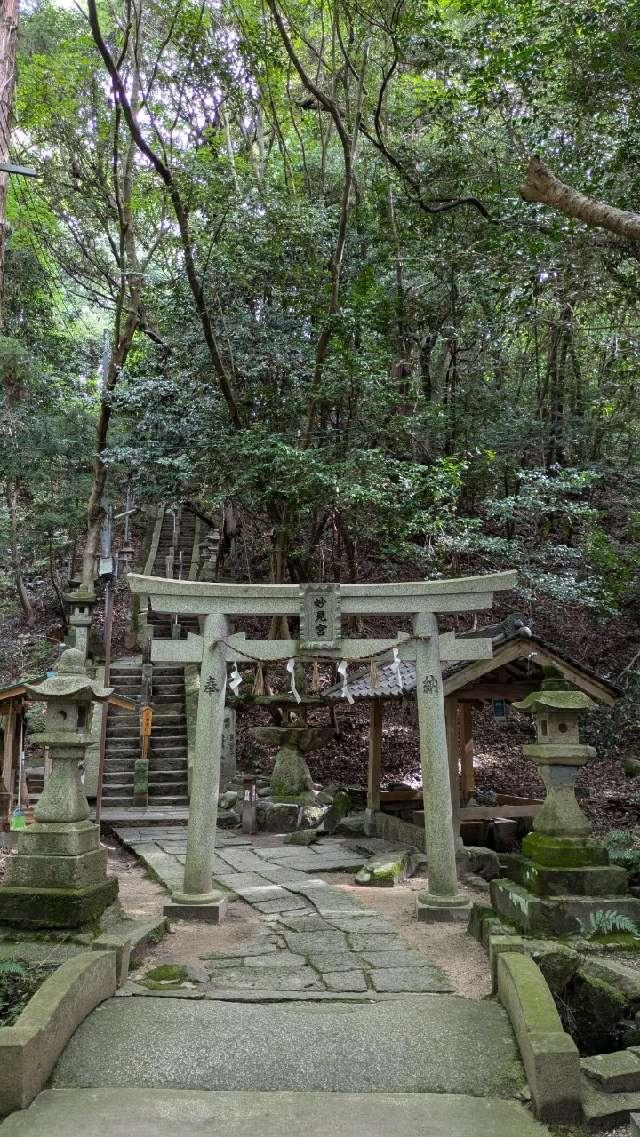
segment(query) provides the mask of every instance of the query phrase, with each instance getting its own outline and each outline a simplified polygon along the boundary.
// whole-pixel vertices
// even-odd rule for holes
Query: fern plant
[[[622,933],[630,935],[636,938],[640,938],[640,930],[634,921],[629,917],[620,913],[600,910],[591,914],[588,921],[580,923],[581,934],[587,941],[598,935],[606,936],[616,933]]]
[[[615,829],[609,832],[604,839],[604,843],[607,849],[611,863],[623,867],[632,874],[640,873],[640,848],[636,844],[634,834],[627,830]]]
[[[0,984],[2,981],[2,976],[24,977],[26,974],[26,969],[24,965],[18,961],[10,960],[0,960]]]

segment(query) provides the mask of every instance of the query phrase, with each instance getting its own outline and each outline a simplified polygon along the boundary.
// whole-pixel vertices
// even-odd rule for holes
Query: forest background
[[[638,443],[640,432],[640,198],[639,20],[622,0],[458,0],[195,0],[22,1],[16,45],[17,78],[4,156],[37,171],[39,177],[6,176],[0,389],[0,589],[5,677],[45,656],[70,568],[91,576],[106,494],[118,513],[129,489],[139,509],[194,499],[223,523],[221,578],[265,581],[415,579],[518,568],[521,586],[497,611],[521,610],[537,630],[627,690],[601,744],[605,754],[632,751],[640,723],[640,515]]]

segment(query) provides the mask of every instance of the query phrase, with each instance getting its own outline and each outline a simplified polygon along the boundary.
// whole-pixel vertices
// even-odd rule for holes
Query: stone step
[[[627,1091],[613,1092],[608,1092],[584,1073],[581,1079],[581,1101],[584,1118],[588,1125],[593,1127],[614,1126],[628,1122],[630,1113],[640,1110],[640,1092]]]
[[[186,773],[187,767],[186,754],[174,757],[163,755],[151,755],[149,762],[149,770],[154,772],[162,771],[166,778],[174,774],[182,776]],[[136,762],[140,758],[139,749],[126,756],[106,756],[105,765],[105,777],[107,772],[116,775],[120,772],[125,773],[132,773]]]
[[[188,805],[188,799],[185,791],[185,794],[176,796],[172,795],[168,796],[161,795],[157,796],[153,796],[153,806],[183,807]]]
[[[118,1086],[165,1087],[169,1078],[176,1089],[314,1092],[326,1090],[372,1094],[437,1092],[475,1095],[476,1114],[482,1116],[486,1096],[514,1097],[524,1085],[524,1073],[506,1012],[493,1000],[473,1000],[442,994],[395,999],[388,1002],[321,1004],[303,1000],[287,1005],[128,996],[106,1000],[84,1021],[72,1037],[53,1075],[53,1087],[101,1087],[107,1083]],[[285,1129],[279,1116],[279,1134],[305,1132],[302,1125]],[[479,1130],[471,1117],[466,1135],[476,1137]],[[425,1134],[426,1116],[413,1133]],[[509,1137],[520,1137],[521,1129],[510,1130]],[[368,1136],[382,1132],[375,1123]],[[399,1134],[395,1126],[388,1136]],[[263,1137],[260,1126],[253,1131]]]
[[[635,1092],[640,1093],[640,1060],[637,1047],[605,1054],[597,1055],[581,1059],[581,1067],[584,1074],[592,1081],[599,1091],[606,1093]]]
[[[153,797],[154,802],[158,802],[158,798],[173,797],[182,797],[186,800],[188,793],[188,783],[186,779],[179,783],[175,783],[157,782],[150,779],[148,788],[149,790],[149,797]]]
[[[382,1095],[322,1092],[276,1093],[194,1091],[170,1089],[132,1089],[118,1085],[113,1088],[45,1090],[26,1111],[16,1112],[0,1126],[0,1137],[69,1137],[76,1134],[89,1137],[125,1134],[129,1137],[172,1137],[189,1132],[215,1137],[284,1137],[301,1132],[307,1137],[427,1137],[546,1137],[550,1133],[546,1126],[534,1120],[521,1104],[496,1098],[478,1099],[470,1096],[429,1093],[390,1093]]]

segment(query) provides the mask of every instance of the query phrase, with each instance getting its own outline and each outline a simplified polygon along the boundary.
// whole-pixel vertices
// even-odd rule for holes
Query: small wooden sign
[[[152,728],[153,711],[151,707],[146,707],[141,711],[140,720],[140,733],[142,738],[149,738],[151,734]]]

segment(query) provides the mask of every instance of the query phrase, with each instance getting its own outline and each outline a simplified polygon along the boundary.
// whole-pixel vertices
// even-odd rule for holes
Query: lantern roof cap
[[[56,674],[33,684],[25,683],[25,689],[30,697],[37,700],[89,702],[95,700],[99,702],[105,701],[113,692],[114,688],[104,688],[90,678],[87,672],[83,653],[78,648],[69,648],[63,652],[58,662]]]
[[[522,701],[512,703],[516,709],[534,713],[548,711],[559,711],[580,712],[596,708],[595,702],[584,693],[575,689],[561,690],[555,689],[543,689],[529,694]]]

